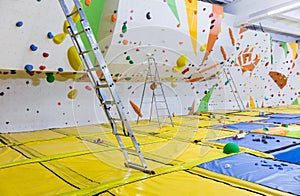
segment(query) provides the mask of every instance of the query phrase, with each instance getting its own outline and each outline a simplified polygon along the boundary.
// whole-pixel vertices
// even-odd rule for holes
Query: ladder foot
[[[134,169],[139,170],[143,172],[148,174],[153,175],[155,174],[155,171],[153,170],[151,170],[140,165],[134,163],[128,162],[130,163],[124,163],[125,167]]]

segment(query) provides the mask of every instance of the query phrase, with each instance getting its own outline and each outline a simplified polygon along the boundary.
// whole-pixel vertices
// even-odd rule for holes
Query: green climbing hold
[[[228,154],[236,153],[240,152],[239,146],[237,144],[233,143],[227,143],[223,148],[223,153]]]
[[[130,60],[131,59],[129,55],[128,57],[127,55],[126,60]]]
[[[47,77],[47,82],[51,83],[55,81],[55,76],[54,78],[53,74],[48,74]]]
[[[232,79],[228,79],[225,83],[225,86],[228,85],[231,80]]]
[[[263,131],[269,131],[269,129],[267,128],[263,128]]]
[[[130,64],[134,64],[134,63],[131,59],[129,62]]]
[[[123,23],[122,30],[123,33],[126,33],[127,32],[127,28],[126,23],[127,22]]]

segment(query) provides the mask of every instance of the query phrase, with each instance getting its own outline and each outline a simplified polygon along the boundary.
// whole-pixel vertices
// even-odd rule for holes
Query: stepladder
[[[150,121],[152,121],[154,115],[153,114],[155,110],[156,117],[157,123],[158,121],[158,125],[161,129],[163,124],[168,124],[174,126],[173,120],[169,109],[165,93],[162,82],[160,78],[158,69],[156,61],[154,57],[148,57],[146,61],[147,65],[146,75],[141,98],[140,105],[140,109],[141,111],[143,107],[147,107],[150,109],[149,120]],[[137,123],[139,122],[140,118],[140,116],[138,116]],[[150,95],[151,96],[146,98],[146,95]]]
[[[238,90],[233,77],[230,71],[228,66],[227,68],[225,63],[222,68],[222,73],[223,71],[226,80],[225,83],[225,85],[229,85],[230,88],[235,100],[240,111],[246,111],[243,101]]]
[[[149,169],[145,159],[140,149],[139,143],[137,141],[131,128],[128,120],[125,114],[125,108],[119,96],[114,82],[111,76],[111,74],[99,48],[98,44],[90,26],[89,22],[81,5],[80,0],[72,0],[73,2],[72,9],[70,9],[68,0],[68,4],[63,0],[58,0],[68,23],[68,27],[67,27],[69,34],[81,60],[81,61],[95,91],[95,93],[104,111],[104,113],[111,127],[112,131],[125,158],[125,167],[136,169],[150,174],[154,174],[154,171]],[[131,141],[131,145],[128,147],[124,145],[124,137],[129,137]],[[103,78],[99,79],[97,72],[99,69],[102,73]],[[87,39],[87,42],[83,43],[82,38]]]

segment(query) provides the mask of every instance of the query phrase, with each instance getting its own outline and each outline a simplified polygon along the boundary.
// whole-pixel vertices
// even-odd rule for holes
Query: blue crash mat
[[[292,164],[279,161],[274,161],[270,159],[267,159],[244,153],[220,159],[199,165],[198,167],[206,169],[215,172],[240,179],[252,182],[265,186],[273,188],[281,191],[288,192],[293,194],[300,195],[300,165]]]
[[[273,127],[275,127],[275,125],[271,124],[261,124],[253,123],[239,122],[241,123],[231,124],[226,124],[226,129],[238,130],[242,130],[246,132],[248,132],[254,130],[266,128]],[[224,128],[224,126],[217,126],[214,128]]]
[[[271,114],[267,115],[268,117],[273,118],[300,118],[300,114]]]
[[[300,139],[278,136],[270,135],[255,133],[249,133],[243,138],[236,140],[232,138],[233,137],[216,140],[214,140],[214,142],[225,143],[225,144],[231,142],[235,143],[239,146],[248,148],[263,152],[265,152],[276,149],[282,148],[287,146],[292,145],[300,144]]]
[[[274,157],[278,159],[279,160],[285,161],[293,163],[297,163],[300,164],[300,146],[298,145],[290,148],[288,148],[284,150],[273,153]]]

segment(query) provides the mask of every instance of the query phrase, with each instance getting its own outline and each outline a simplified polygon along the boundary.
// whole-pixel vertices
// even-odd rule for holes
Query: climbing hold
[[[68,27],[70,26],[68,21],[66,20],[65,19],[63,26],[63,32],[66,34],[70,33],[68,31]]]
[[[32,51],[35,51],[39,48],[33,44],[32,45],[31,43],[30,48]]]
[[[18,21],[16,24],[17,27],[19,27],[23,26],[23,22],[22,21]]]
[[[53,41],[55,44],[60,44],[65,40],[66,36],[66,34],[64,33],[59,33],[61,34],[56,34],[58,35],[54,36]]]
[[[122,28],[122,32],[125,33],[127,32],[127,28],[126,23],[128,22],[124,22]]]
[[[129,62],[130,64],[134,64],[134,61],[130,60]]]
[[[95,143],[103,143],[105,141],[103,139],[99,138],[98,137],[95,141]]]
[[[40,66],[39,67],[40,70],[43,70],[47,67],[42,65]]]
[[[85,0],[85,4],[86,6],[90,6],[91,2],[91,0]]]
[[[118,17],[114,14],[111,15],[111,20],[112,22],[116,22],[117,18]]]
[[[127,55],[126,60],[130,60],[131,59],[129,55],[128,57]]]
[[[92,89],[90,86],[86,85],[85,88],[86,90],[91,91]]]
[[[77,7],[75,6],[74,6],[71,13],[74,13],[76,14],[72,15],[72,19],[74,23],[77,23],[79,21],[80,17],[79,12],[76,13],[75,12],[77,11]],[[82,3],[80,2],[81,7],[82,5]]]
[[[232,167],[231,166],[230,164],[226,164],[225,163],[224,168],[228,169]]]
[[[46,80],[50,83],[51,83],[55,81],[55,77],[54,79],[53,73],[46,73],[47,77]]]
[[[41,55],[43,55],[43,57],[47,58],[49,55],[50,54],[45,52]]]
[[[69,99],[75,99],[77,97],[78,93],[77,89],[73,89],[75,90],[70,91],[67,96],[68,96]]]
[[[157,88],[157,84],[154,82],[150,85],[150,89],[153,90]]]
[[[181,71],[183,67],[185,67],[188,62],[187,57],[186,59],[186,55],[183,55],[179,57],[176,62],[177,66],[172,69],[179,72]]]
[[[122,41],[123,45],[126,45],[130,42],[126,39],[125,39]]]
[[[240,152],[239,146],[237,144],[233,143],[229,142],[231,143],[228,143],[224,146],[223,151],[223,153],[227,154],[236,153]]]
[[[207,47],[207,44],[203,44],[200,48],[201,53],[202,52],[206,51]]]
[[[26,64],[28,65],[24,65],[26,66],[24,67],[27,73],[28,73],[33,70],[33,66],[29,64]]]
[[[81,61],[79,54],[78,54],[76,49],[75,46],[71,46],[68,50],[67,54],[68,56],[69,63],[74,70],[77,71],[82,71],[84,68]]]
[[[269,131],[269,129],[267,128],[263,128],[263,131]]]
[[[48,38],[51,39],[55,36],[51,33],[53,32],[48,32],[47,35]]]
[[[64,69],[60,67],[61,68],[58,68],[59,73],[60,72],[63,72],[64,70]]]
[[[146,17],[149,21],[151,18],[151,13],[149,12],[146,13]]]
[[[129,101],[132,107],[137,115],[142,118],[143,115],[142,114],[139,107],[134,103],[130,100],[131,101]]]

